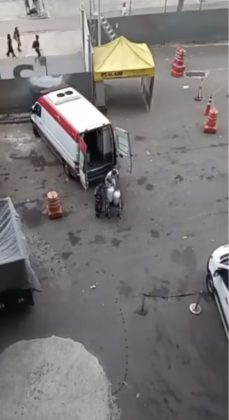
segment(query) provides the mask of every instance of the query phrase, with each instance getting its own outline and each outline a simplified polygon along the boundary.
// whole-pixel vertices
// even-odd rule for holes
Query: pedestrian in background
[[[32,48],[35,49],[38,58],[41,57],[40,47],[39,36],[37,35],[35,35],[35,40],[33,41]]]
[[[121,15],[124,16],[128,15],[127,14],[127,9],[125,1],[122,5]]]
[[[27,15],[30,14],[31,11],[30,8],[29,0],[25,0],[25,4],[26,12]]]
[[[14,40],[17,42],[17,46],[18,52],[21,52],[21,44],[20,33],[18,27],[15,27],[14,33],[13,36]]]
[[[7,36],[7,49],[8,47],[6,55],[9,57],[10,55],[11,53],[13,57],[16,57],[12,44],[12,39],[9,33]]]
[[[33,2],[33,6],[37,14],[38,14],[39,10],[38,9],[38,0],[32,0]]]

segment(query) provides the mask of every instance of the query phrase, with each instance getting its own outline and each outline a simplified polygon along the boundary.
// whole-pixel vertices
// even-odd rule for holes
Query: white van
[[[68,176],[79,177],[84,188],[87,189],[90,182],[101,178],[116,165],[118,156],[128,159],[128,163],[129,171],[132,172],[132,157],[129,133],[125,130],[118,128],[113,128],[110,121],[91,103],[78,92],[70,87],[47,93],[39,98],[32,108],[31,117],[34,133],[48,141],[54,151],[60,158],[63,163],[64,169]]]

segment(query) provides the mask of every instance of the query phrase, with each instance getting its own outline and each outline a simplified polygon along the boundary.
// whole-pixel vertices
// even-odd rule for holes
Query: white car
[[[206,282],[208,291],[213,295],[214,295],[222,320],[228,339],[229,337],[229,288],[228,284],[229,268],[229,245],[223,245],[216,249],[211,255],[208,260],[207,267],[207,271]]]

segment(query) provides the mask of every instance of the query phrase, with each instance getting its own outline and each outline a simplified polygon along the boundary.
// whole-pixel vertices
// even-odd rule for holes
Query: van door
[[[87,190],[88,186],[88,182],[86,168],[86,162],[87,146],[82,137],[80,137],[79,144],[79,169],[80,181],[85,190]]]
[[[127,159],[128,163],[129,171],[131,174],[132,170],[132,153],[131,148],[130,137],[129,132],[123,129],[116,127],[115,126],[114,131],[115,135],[116,147],[118,154],[121,158],[123,158]]]
[[[228,281],[228,270],[224,268],[220,268],[218,269],[217,269],[214,275],[215,279],[214,279],[218,296],[223,313],[224,319],[226,323],[227,329],[229,328],[229,302]]]

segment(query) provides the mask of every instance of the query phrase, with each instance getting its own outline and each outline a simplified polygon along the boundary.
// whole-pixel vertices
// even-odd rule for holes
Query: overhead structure
[[[109,79],[126,78],[141,78],[141,88],[148,110],[150,107],[152,97],[155,72],[155,66],[152,54],[148,46],[144,43],[134,43],[122,36],[106,44],[96,47],[94,51],[94,82],[101,82]]]

